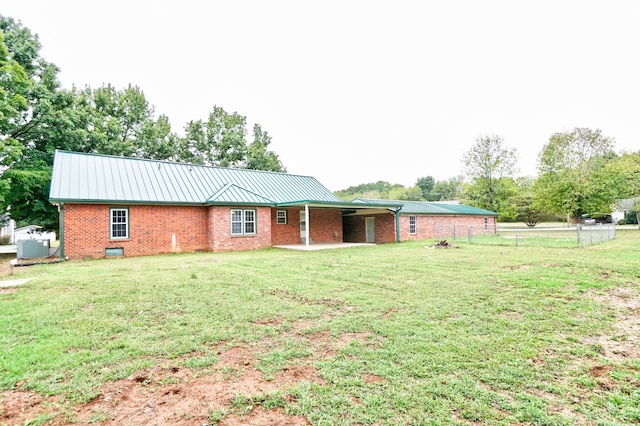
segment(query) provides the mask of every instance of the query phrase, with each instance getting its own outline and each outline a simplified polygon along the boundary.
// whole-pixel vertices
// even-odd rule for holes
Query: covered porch
[[[373,205],[357,202],[333,202],[304,200],[286,203],[280,203],[273,207],[272,238],[272,247],[307,251],[351,247],[357,245],[372,245],[385,242],[398,242],[398,229],[400,205],[394,203]]]

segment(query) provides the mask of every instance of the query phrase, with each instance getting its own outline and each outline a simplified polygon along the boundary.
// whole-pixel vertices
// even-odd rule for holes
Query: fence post
[[[579,223],[576,224],[577,239],[578,247],[581,247],[581,227]]]
[[[457,240],[456,239],[456,227],[457,226],[453,225],[453,241]]]
[[[473,235],[472,229],[472,225],[468,225],[468,242],[471,243],[472,241],[472,233]]]

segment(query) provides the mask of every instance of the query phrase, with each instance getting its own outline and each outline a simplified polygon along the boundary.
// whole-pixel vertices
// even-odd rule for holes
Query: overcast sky
[[[18,19],[40,37],[43,57],[61,68],[60,79],[64,87],[98,87],[109,83],[121,89],[130,84],[140,87],[157,113],[169,116],[173,130],[181,134],[188,120],[206,119],[214,104],[247,117],[249,123],[258,122],[273,137],[272,149],[278,154],[290,173],[312,175],[333,191],[380,180],[412,187],[418,178],[430,175],[440,181],[462,174],[461,158],[481,135],[496,134],[504,138],[507,147],[518,148],[520,175],[536,175],[537,156],[552,134],[578,127],[597,129],[616,140],[616,150],[640,150],[640,1],[476,1],[263,1],[138,1],[0,0],[0,14]]]

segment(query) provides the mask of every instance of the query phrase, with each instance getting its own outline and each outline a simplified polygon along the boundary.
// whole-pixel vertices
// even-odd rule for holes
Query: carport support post
[[[64,202],[60,202],[58,206],[59,212],[59,231],[58,235],[59,241],[59,247],[60,259],[63,260],[65,259],[64,250]]]
[[[309,249],[310,229],[309,204],[305,204],[305,222],[306,220],[305,229],[305,245],[307,250]]]

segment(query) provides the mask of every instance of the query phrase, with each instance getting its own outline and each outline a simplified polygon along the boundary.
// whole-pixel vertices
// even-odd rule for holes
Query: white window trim
[[[109,210],[109,232],[110,240],[128,240],[130,237],[130,217],[128,208],[111,207]],[[116,211],[125,211],[125,219],[124,224],[126,227],[126,236],[114,236],[114,225],[116,224],[121,225],[121,222],[115,223],[113,222],[114,216],[113,216]]]
[[[276,213],[276,224],[282,225],[283,224],[287,224],[288,222],[288,214],[287,210],[277,210]],[[281,221],[281,219],[284,219],[284,221]]]
[[[236,236],[257,235],[257,209],[231,209],[230,214],[230,227],[231,235]],[[233,221],[234,212],[241,212],[241,222]],[[241,233],[234,232],[233,227],[234,223],[241,223]],[[253,232],[246,232],[246,226],[248,223],[252,223],[254,228]],[[253,220],[248,222],[247,218],[247,213],[249,212],[253,213]]]
[[[417,216],[409,216],[409,229],[410,235],[415,235],[417,232]]]

